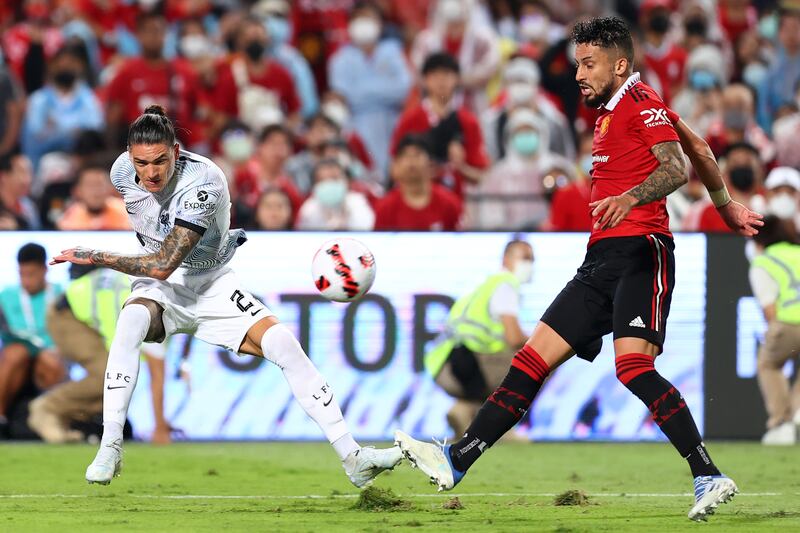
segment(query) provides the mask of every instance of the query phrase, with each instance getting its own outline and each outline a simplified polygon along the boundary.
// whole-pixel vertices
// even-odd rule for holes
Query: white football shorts
[[[235,273],[227,266],[218,270],[203,274],[186,275],[184,270],[179,268],[165,281],[148,278],[132,277],[132,291],[128,299],[143,298],[154,300],[164,308],[163,321],[167,337],[177,333],[189,333],[206,342],[237,352],[248,330],[261,319],[274,314],[241,285]]]

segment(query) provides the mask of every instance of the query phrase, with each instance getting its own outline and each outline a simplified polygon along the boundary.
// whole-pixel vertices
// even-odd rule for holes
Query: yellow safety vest
[[[118,315],[125,301],[130,294],[130,285],[127,275],[108,269],[96,269],[71,282],[66,291],[67,301],[75,317],[100,333],[103,337],[107,348],[109,348],[115,332]]]
[[[435,377],[443,367],[454,347],[461,345],[476,353],[490,354],[507,352],[509,348],[505,338],[505,330],[503,324],[491,316],[489,306],[492,297],[500,284],[509,283],[517,290],[521,282],[512,273],[505,271],[492,275],[471,293],[457,300],[450,311],[445,331],[437,338],[435,346],[426,354],[424,364],[429,374]]]
[[[779,292],[776,304],[776,317],[778,321],[790,324],[800,324],[800,245],[784,242],[780,242],[767,247],[764,252],[753,260],[752,266],[762,268],[779,284]]]

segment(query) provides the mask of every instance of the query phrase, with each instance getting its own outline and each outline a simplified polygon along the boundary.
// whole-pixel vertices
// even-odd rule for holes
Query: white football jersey
[[[229,231],[230,221],[230,197],[226,178],[220,168],[207,158],[181,149],[175,167],[175,173],[165,189],[157,193],[151,193],[141,185],[127,151],[118,157],[111,169],[111,180],[116,189],[122,194],[132,227],[144,252],[154,253],[159,250],[164,239],[176,224],[196,231],[203,236],[181,265],[187,275],[213,271],[226,264],[233,257],[236,248],[246,240],[244,231],[240,229]]]

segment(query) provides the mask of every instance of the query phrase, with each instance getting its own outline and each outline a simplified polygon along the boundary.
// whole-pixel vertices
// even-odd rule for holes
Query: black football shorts
[[[584,261],[574,277],[559,294],[540,319],[565,339],[580,357],[592,362],[600,350],[602,337],[612,331],[615,339],[629,337],[642,338],[662,349],[674,284],[674,240],[660,233],[640,236],[607,238],[598,241],[589,248]]]

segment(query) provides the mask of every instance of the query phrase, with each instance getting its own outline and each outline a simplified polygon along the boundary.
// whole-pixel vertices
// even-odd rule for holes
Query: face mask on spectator
[[[519,34],[522,40],[527,41],[532,41],[546,38],[549,22],[546,17],[539,15],[529,15],[524,17],[520,20],[519,27]]]
[[[319,203],[326,207],[333,208],[340,206],[344,201],[348,188],[347,180],[337,179],[335,180],[328,180],[320,182],[314,185],[313,190],[313,195]]]
[[[511,143],[514,150],[519,154],[527,156],[536,153],[539,147],[540,138],[538,133],[533,131],[524,131],[516,133],[512,136]]]
[[[580,158],[580,167],[585,175],[590,176],[593,164],[593,159],[592,155],[588,154]]]
[[[729,178],[732,186],[736,189],[742,192],[747,192],[753,187],[755,180],[755,175],[753,169],[748,166],[732,168],[729,173]]]
[[[360,17],[351,21],[348,27],[348,33],[351,40],[356,46],[369,46],[373,44],[377,41],[380,34],[380,25],[372,17]]]
[[[266,48],[264,44],[260,41],[250,41],[244,48],[245,53],[252,61],[256,61],[262,58]]]
[[[651,17],[649,24],[650,30],[658,34],[662,34],[666,33],[669,29],[670,24],[670,20],[668,15],[664,13],[659,13]]]
[[[768,40],[775,41],[778,32],[779,24],[778,18],[773,13],[771,15],[761,18],[758,24],[758,32],[761,37]]]
[[[235,162],[241,162],[250,158],[253,153],[254,149],[253,141],[249,134],[243,131],[233,131],[224,135],[222,139],[221,146],[222,152],[226,159]]]
[[[465,16],[462,3],[460,0],[441,0],[438,5],[438,13],[445,22],[455,22],[464,20]]]
[[[713,73],[703,70],[695,70],[690,73],[689,78],[689,84],[693,90],[704,92],[712,89],[717,86],[717,80]]]
[[[514,266],[512,272],[515,277],[522,283],[527,283],[532,280],[533,266],[533,261],[522,259],[524,260],[518,260]]]
[[[747,65],[742,74],[743,79],[746,84],[755,89],[759,88],[766,77],[768,73],[768,69],[763,64],[754,62]]]
[[[700,17],[693,17],[685,21],[685,30],[688,35],[692,36],[705,37],[707,30],[707,24],[704,18]]]
[[[798,204],[795,196],[787,193],[780,193],[771,198],[768,204],[768,208],[770,212],[779,218],[784,219],[793,219],[798,210]]]
[[[509,102],[512,106],[516,106],[528,104],[532,101],[535,92],[534,88],[531,84],[523,82],[516,82],[510,84],[508,88],[508,98]]]
[[[71,89],[74,85],[77,79],[77,73],[71,70],[61,70],[56,72],[53,76],[53,80],[56,86],[62,89],[67,90]]]
[[[726,129],[737,130],[744,130],[746,127],[749,121],[747,113],[740,110],[726,110],[723,115],[723,124]]]
[[[292,32],[290,23],[286,18],[271,16],[266,18],[265,23],[266,28],[272,42],[278,44],[284,44],[289,42]]]
[[[211,42],[203,35],[196,34],[192,35],[187,35],[181,38],[179,45],[181,54],[189,60],[197,59],[209,54],[211,51]]]
[[[334,99],[323,104],[321,108],[323,114],[332,120],[341,128],[347,124],[350,118],[350,113],[347,107],[342,103]]]

